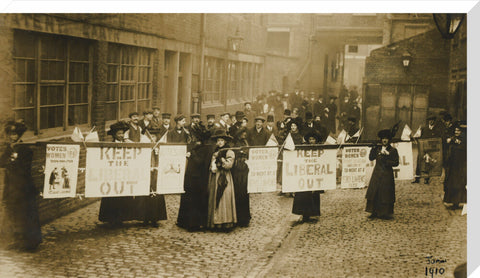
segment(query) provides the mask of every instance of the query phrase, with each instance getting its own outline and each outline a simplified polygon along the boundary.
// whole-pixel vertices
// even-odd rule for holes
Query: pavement
[[[166,195],[168,220],[161,221],[159,228],[143,227],[137,222],[127,222],[123,227],[115,229],[109,228],[98,221],[99,201],[43,226],[44,241],[36,252],[28,253],[9,250],[0,250],[0,277],[410,277],[453,277],[454,267],[466,261],[467,233],[466,216],[460,216],[461,210],[451,211],[446,209],[442,201],[443,187],[440,177],[435,177],[429,185],[413,184],[409,181],[397,182],[394,220],[369,220],[365,211],[365,189],[332,190],[321,195],[321,215],[318,222],[291,226],[300,216],[291,214],[292,198],[271,193],[251,194],[252,221],[249,227],[236,229],[229,233],[203,231],[191,233],[179,228],[175,225],[180,199],[178,195]],[[442,274],[426,275],[425,270],[432,267],[445,270]],[[429,255],[435,264],[426,262]]]

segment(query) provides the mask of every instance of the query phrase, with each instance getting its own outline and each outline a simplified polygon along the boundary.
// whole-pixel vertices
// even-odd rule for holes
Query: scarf
[[[219,203],[228,184],[226,176],[226,171],[222,168],[221,163],[221,158],[226,158],[227,149],[226,151],[222,149],[227,148],[226,144],[225,146],[221,148],[217,148],[218,154],[218,155],[215,162],[217,165],[219,176],[217,182],[216,206],[217,209],[219,204]]]

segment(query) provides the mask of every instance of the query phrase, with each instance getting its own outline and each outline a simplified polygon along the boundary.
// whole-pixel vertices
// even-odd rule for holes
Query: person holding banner
[[[270,135],[264,126],[264,124],[266,120],[263,116],[257,116],[255,119],[255,126],[249,130],[247,137],[248,143],[249,145],[254,146],[265,146],[265,145],[268,141],[270,137]]]
[[[370,151],[369,157],[370,161],[376,160],[376,162],[366,194],[367,203],[366,207],[366,211],[372,213],[368,218],[372,219],[377,218],[388,220],[393,219],[395,196],[395,185],[393,167],[399,166],[399,158],[398,151],[390,145],[392,138],[392,132],[388,129],[377,132],[381,142],[381,145],[374,145]]]
[[[193,135],[197,140],[192,148],[190,157],[187,158],[188,162],[186,166],[184,184],[184,189],[185,193],[181,195],[180,206],[177,219],[177,226],[186,229],[191,232],[196,231],[207,226],[208,214],[208,201],[209,197],[208,186],[210,159],[212,155],[211,146],[208,145],[211,133],[207,128],[200,123],[200,124],[191,129]]]
[[[248,149],[244,149],[242,147],[249,147],[248,143],[246,139],[247,132],[247,128],[241,128],[237,133],[234,138],[234,147],[238,147],[243,149],[235,150],[235,162],[233,167],[231,171],[233,180],[235,196],[235,202],[237,215],[238,225],[242,227],[248,227],[251,217],[249,205],[248,182],[248,177],[249,169],[246,161],[248,158]]]
[[[302,215],[302,219],[298,222],[295,223],[295,225],[302,223],[316,221],[311,219],[310,217],[315,216],[320,216],[320,191],[306,191],[304,192],[296,192],[294,198],[292,212],[293,214]],[[319,144],[321,138],[320,138],[319,134],[314,131],[311,131],[304,136],[305,143],[310,145]]]
[[[299,129],[299,125],[296,121],[292,121],[289,125],[288,130],[290,133],[292,138],[295,145],[303,144],[304,140],[304,139],[301,134]]]
[[[234,187],[232,175],[230,170],[233,166],[235,159],[235,154],[233,150],[229,149],[229,143],[233,138],[227,134],[225,129],[217,129],[212,137],[216,142],[217,147],[215,148],[210,165],[210,173],[208,186],[209,190],[208,217],[207,227],[211,229],[220,229],[224,231],[230,231],[235,225],[237,221]]]
[[[427,117],[427,126],[425,127],[421,127],[420,132],[420,136],[418,139],[442,138],[442,132],[441,127],[439,127],[436,123],[436,117],[435,115],[431,115]],[[419,154],[417,156],[417,163],[415,177],[414,181],[411,183],[419,183],[422,172],[425,175],[424,184],[429,184],[430,178],[430,174],[428,170],[421,171],[421,163],[422,159],[426,159]]]
[[[31,172],[33,152],[27,145],[16,144],[22,142],[20,139],[27,129],[25,123],[9,121],[5,127],[5,132],[9,143],[0,158],[0,167],[5,169],[3,197],[3,202],[5,206],[5,221],[2,226],[0,235],[3,241],[11,238],[13,242],[7,247],[26,251],[34,251],[42,241],[41,229],[36,198],[40,193],[35,186]]]
[[[466,159],[467,153],[467,148],[466,141],[467,137],[465,133],[466,131],[466,125],[462,122],[456,122],[455,127],[454,136],[446,139],[446,143],[448,144],[448,151],[447,164],[444,185],[445,193],[444,198],[444,202],[454,204],[448,209],[460,209],[459,203],[466,203],[467,199],[466,185],[467,173],[467,163]]]
[[[185,115],[180,114],[175,117],[174,120],[176,124],[175,128],[167,133],[167,142],[170,143],[182,143],[189,144],[191,141],[191,136],[189,131],[185,129],[186,119]]]

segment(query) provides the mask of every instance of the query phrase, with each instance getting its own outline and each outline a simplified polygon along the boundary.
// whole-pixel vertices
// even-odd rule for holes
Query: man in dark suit
[[[266,130],[264,127],[265,119],[265,118],[261,116],[257,116],[255,119],[255,126],[252,128],[248,130],[247,136],[247,140],[250,146],[263,146],[267,143],[270,136],[270,135]]]
[[[159,138],[162,138],[164,134],[168,131],[170,131],[174,128],[170,125],[170,121],[171,115],[170,113],[162,113],[162,124],[159,129],[160,129],[159,134],[158,133]]]

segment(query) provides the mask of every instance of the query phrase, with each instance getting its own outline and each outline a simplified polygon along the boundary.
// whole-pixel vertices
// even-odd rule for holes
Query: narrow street
[[[36,253],[20,253],[13,251],[0,250],[0,277],[425,277],[425,267],[443,268],[445,272],[432,277],[453,277],[453,270],[457,265],[466,261],[466,216],[461,216],[459,210],[448,211],[441,200],[443,186],[437,176],[430,185],[412,184],[406,181],[397,183],[397,201],[395,207],[395,219],[391,221],[367,219],[368,213],[364,212],[366,189],[329,191],[321,195],[321,215],[318,222],[291,226],[300,217],[291,214],[292,198],[270,193],[251,195],[251,209],[253,217],[250,227],[236,229],[229,233],[217,233],[206,231],[190,233],[175,226],[180,197],[176,195],[166,196],[168,220],[162,221],[159,228],[143,227],[137,222],[128,222],[122,228],[110,229],[97,220],[100,201],[43,226],[44,242]],[[427,263],[427,256],[447,262],[433,265]]]

